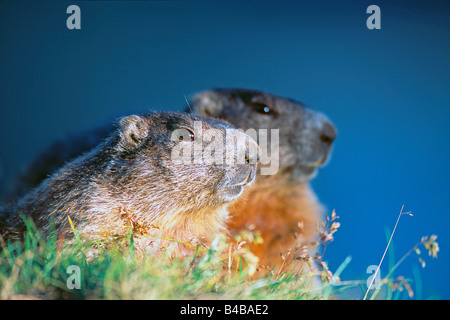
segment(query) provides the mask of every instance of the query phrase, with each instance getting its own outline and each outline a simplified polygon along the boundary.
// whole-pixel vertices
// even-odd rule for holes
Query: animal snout
[[[335,127],[330,121],[326,120],[322,123],[321,129],[319,133],[319,138],[322,143],[327,146],[331,147],[333,143],[337,136],[337,132]]]
[[[302,150],[309,150],[309,153],[303,152],[303,156],[302,161],[304,165],[308,167],[315,168],[325,165],[331,155],[332,149],[333,144],[337,136],[337,131],[335,127],[331,121],[324,115],[320,113],[317,113],[315,119],[313,132],[310,131],[309,140],[309,144],[305,144],[305,148]]]
[[[237,164],[233,165],[233,170],[232,185],[245,187],[253,183],[254,179],[255,179],[257,166],[260,156],[261,151],[258,145],[254,139],[250,136],[241,132],[238,133],[238,139],[240,144],[237,148],[244,152],[244,162],[241,162],[243,158],[238,159]]]

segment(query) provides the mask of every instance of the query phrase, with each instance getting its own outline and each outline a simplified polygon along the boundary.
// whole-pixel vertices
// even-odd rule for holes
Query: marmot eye
[[[191,129],[187,128],[182,128],[187,131],[187,134],[179,136],[179,141],[194,141],[195,137],[195,135],[193,131]]]
[[[267,115],[271,115],[276,113],[274,110],[274,109],[267,105],[262,103],[254,102],[256,103],[250,103],[251,108],[255,111],[259,113]]]

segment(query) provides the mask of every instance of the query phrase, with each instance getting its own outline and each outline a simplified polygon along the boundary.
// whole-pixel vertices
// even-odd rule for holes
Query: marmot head
[[[306,108],[303,104],[294,100],[277,96],[256,90],[238,89],[215,89],[196,94],[192,100],[191,107],[194,113],[204,116],[208,116],[226,120],[236,127],[244,130],[255,129],[257,133],[261,129],[268,129],[267,143],[261,140],[261,135],[258,135],[258,143],[261,149],[261,175],[265,167],[270,165],[262,160],[269,157],[271,161],[278,161],[277,176],[284,175],[292,182],[306,181],[314,177],[318,167],[324,165],[330,157],[333,142],[337,134],[335,127],[322,113]],[[270,133],[271,129],[278,130],[280,140],[274,139],[276,132]]]
[[[133,115],[121,119],[114,140],[114,154],[107,171],[114,181],[115,190],[134,205],[158,207],[158,211],[170,210],[175,207],[191,211],[220,206],[239,197],[244,188],[252,183],[255,179],[258,157],[258,146],[250,137],[220,120],[174,112],[157,112],[143,115]]]

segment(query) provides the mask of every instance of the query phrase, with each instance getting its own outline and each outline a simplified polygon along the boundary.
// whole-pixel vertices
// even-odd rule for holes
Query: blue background
[[[5,191],[13,177],[41,149],[64,134],[93,126],[122,114],[158,109],[181,110],[185,104],[185,96],[213,87],[242,87],[259,89],[299,100],[326,113],[336,123],[339,133],[332,159],[313,182],[313,187],[329,212],[335,208],[342,226],[327,249],[325,258],[334,271],[348,255],[353,258],[341,276],[342,280],[367,279],[367,266],[378,264],[386,244],[385,228],[392,228],[402,205],[415,216],[402,216],[394,240],[392,253],[397,260],[425,235],[437,234],[441,249],[438,260],[421,253],[428,266],[422,270],[414,254],[407,258],[395,274],[413,278],[419,269],[420,279],[417,298],[433,297],[450,298],[450,282],[447,268],[450,262],[449,235],[449,190],[450,40],[450,4],[445,1],[422,2],[406,1],[341,1],[251,2],[233,1],[109,2],[57,1],[35,2],[1,1],[0,7],[0,184]],[[371,3],[381,7],[381,30],[368,30],[366,9]],[[66,8],[75,3],[81,7],[81,30],[68,30]],[[382,276],[387,273],[389,262],[387,257],[382,268]]]

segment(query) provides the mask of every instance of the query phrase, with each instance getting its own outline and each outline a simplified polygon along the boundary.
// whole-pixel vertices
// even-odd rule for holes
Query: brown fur
[[[317,172],[317,168],[326,163],[331,152],[332,143],[336,136],[334,125],[321,113],[307,108],[297,101],[255,90],[239,89],[215,89],[200,93],[194,96],[192,105],[195,113],[223,119],[244,130],[253,129],[279,129],[279,171],[274,175],[262,175],[258,173],[256,183],[245,192],[241,198],[236,200],[229,206],[230,216],[228,227],[232,234],[238,234],[251,226],[261,234],[263,243],[250,245],[252,252],[257,255],[263,268],[259,274],[276,267],[275,271],[287,270],[286,266],[292,266],[293,270],[297,268],[298,264],[291,264],[296,249],[315,239],[322,218],[323,210],[309,184]],[[271,150],[270,140],[267,149]]]
[[[260,233],[264,243],[251,244],[251,251],[260,259],[261,271],[270,270],[276,265],[277,269],[289,264],[293,257],[293,250],[302,243],[313,240],[317,233],[317,227],[321,220],[322,209],[309,185],[310,184],[280,184],[275,188],[269,185],[261,183],[257,184],[245,191],[241,198],[235,201],[229,208],[230,214],[228,226],[235,235],[247,230],[249,226]]]
[[[131,228],[134,232],[139,250],[155,253],[172,245],[176,246],[172,254],[186,254],[198,245],[207,245],[216,236],[223,232],[228,214],[225,206],[240,195],[245,187],[253,182],[256,172],[256,162],[252,155],[247,155],[245,164],[227,163],[220,164],[204,162],[187,164],[173,162],[172,149],[181,144],[188,146],[195,142],[183,135],[173,140],[172,134],[176,129],[187,128],[192,132],[191,138],[206,134],[206,129],[215,129],[224,141],[229,130],[238,136],[238,145],[223,144],[224,157],[227,148],[238,148],[239,142],[247,148],[257,144],[247,136],[221,121],[179,113],[162,112],[139,116],[129,116],[120,121],[119,128],[97,147],[64,166],[13,206],[0,210],[0,234],[7,240],[21,239],[25,230],[22,215],[29,217],[44,234],[48,234],[53,221],[61,239],[73,235],[69,219],[73,222],[77,233],[94,241],[124,237]],[[194,121],[201,121],[202,125],[200,132],[194,131]],[[193,152],[186,157],[193,161]],[[209,144],[202,140],[203,148]]]

